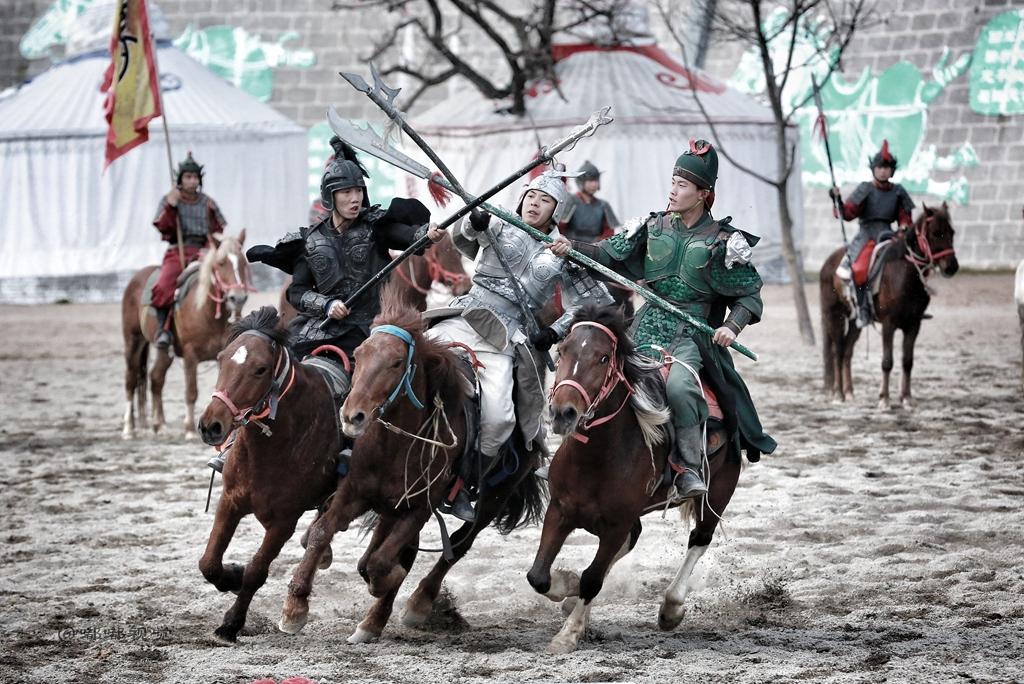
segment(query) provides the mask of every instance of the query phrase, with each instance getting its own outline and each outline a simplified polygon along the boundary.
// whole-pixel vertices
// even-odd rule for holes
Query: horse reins
[[[467,282],[471,278],[466,274],[448,270],[442,265],[439,258],[433,252],[428,250],[424,255],[428,271],[429,283],[437,282],[442,283],[451,290],[457,285]],[[409,265],[409,274],[403,269],[397,269],[396,272],[403,281],[420,294],[427,295],[431,292],[429,285],[426,289],[415,282],[415,267],[410,260]]]
[[[598,394],[592,400],[588,391],[579,383],[571,379],[564,379],[555,385],[550,392],[550,398],[561,386],[567,386],[577,391],[588,405],[576,431],[572,432],[572,437],[585,444],[590,438],[580,433],[611,421],[624,409],[635,390],[624,375],[622,364],[617,355],[618,340],[614,332],[602,324],[592,321],[581,321],[572,326],[570,333],[583,326],[593,327],[603,332],[610,338],[612,345],[608,369]],[[614,412],[596,419],[590,419],[597,407],[621,384],[625,385],[627,391],[622,403]]]
[[[914,247],[908,239],[906,243],[908,251],[904,258],[916,267],[923,280],[936,265],[937,260],[955,254],[955,249],[951,247],[940,251],[937,253],[933,252],[927,237],[925,227],[934,220],[934,216],[927,216],[922,223],[913,228],[919,254],[915,252]]]
[[[261,398],[248,408],[240,409],[224,390],[217,389],[212,394],[212,398],[222,401],[232,414],[232,431],[252,423],[258,426],[266,437],[270,437],[273,433],[263,420],[268,418],[274,421],[280,402],[294,386],[295,370],[289,350],[262,331],[248,330],[241,333],[239,337],[246,335],[256,336],[269,342],[275,353],[275,363],[273,379]],[[224,442],[230,436],[230,431]]]

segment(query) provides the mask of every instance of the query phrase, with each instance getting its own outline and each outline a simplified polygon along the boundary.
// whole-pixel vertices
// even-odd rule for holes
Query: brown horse
[[[465,272],[460,254],[455,247],[450,235],[446,233],[440,241],[429,246],[422,256],[412,255],[407,261],[392,272],[389,280],[400,289],[405,304],[420,311],[426,310],[428,296],[434,283],[438,283],[448,288],[454,297],[464,294],[470,289],[472,284],[470,276]]]
[[[882,324],[882,378],[879,395],[879,408],[888,408],[890,404],[889,381],[893,363],[893,337],[898,328],[903,334],[901,401],[905,408],[912,408],[911,377],[915,342],[930,299],[928,277],[936,270],[946,277],[952,277],[959,268],[953,245],[954,231],[945,201],[938,210],[926,206],[911,229],[898,233],[882,267],[879,291],[873,300],[876,321]],[[847,299],[845,285],[834,273],[845,252],[842,248],[833,253],[825,262],[820,272],[820,302],[822,318],[825,390],[829,399],[846,401],[854,398],[851,365],[854,346],[861,331],[850,318],[852,308]]]
[[[670,418],[659,364],[635,355],[620,309],[587,307],[578,316],[559,350],[559,363],[549,404],[555,433],[567,435],[551,462],[549,476],[550,503],[545,516],[540,545],[527,579],[536,591],[555,601],[579,597],[562,605],[568,615],[563,627],[547,648],[552,654],[574,651],[585,631],[592,600],[596,597],[611,566],[633,548],[641,532],[640,517],[648,512],[665,510],[670,485],[663,480],[669,446],[664,429]],[[666,631],[675,628],[683,618],[688,578],[713,538],[718,522],[733,494],[741,471],[739,454],[727,445],[723,429],[710,429],[707,448],[709,491],[689,540],[686,558],[666,591],[659,615],[659,626]],[[581,573],[550,569],[568,534],[581,528],[599,537],[598,549],[591,565]],[[693,516],[692,500],[685,505],[683,513]]]
[[[248,264],[242,251],[245,235],[244,228],[238,236],[211,236],[210,246],[199,260],[197,282],[183,298],[173,316],[174,352],[184,361],[186,414],[184,428],[186,438],[195,437],[194,409],[198,394],[196,374],[199,362],[214,360],[223,346],[229,318],[238,319],[251,289]],[[144,292],[150,277],[158,267],[149,265],[136,273],[129,282],[122,299],[122,325],[126,365],[125,387],[126,401],[122,435],[126,440],[135,436],[136,398],[140,425],[145,426],[146,402],[146,379],[149,346],[158,334],[156,319],[147,303],[149,295]],[[173,360],[168,350],[158,351],[155,363],[149,374],[153,405],[152,410],[153,430],[158,433],[165,423],[162,395],[166,374]]]
[[[438,243],[431,244],[423,255],[412,255],[389,276],[389,280],[402,293],[401,297],[407,305],[420,311],[426,310],[428,296],[434,283],[438,283],[447,287],[454,296],[465,294],[472,285],[471,278],[465,271],[462,260],[449,235],[445,235]],[[287,290],[292,281],[289,277],[284,284],[279,297],[278,309],[282,317],[282,325],[286,326],[298,313],[287,299]]]
[[[199,570],[221,592],[233,591],[238,595],[215,635],[234,642],[246,619],[248,607],[256,591],[265,583],[270,565],[290,537],[303,513],[320,505],[334,491],[340,439],[332,395],[318,371],[295,361],[286,342],[287,332],[280,327],[278,313],[269,305],[251,313],[231,328],[228,343],[217,357],[219,372],[213,397],[198,420],[203,441],[219,447],[234,433],[236,437],[223,470],[223,489],[205,552],[199,562]],[[266,531],[259,548],[247,564],[223,564],[223,556],[241,519],[252,513]],[[320,558],[322,568],[331,562],[329,547]]]
[[[367,549],[357,567],[377,600],[347,641],[359,643],[377,639],[388,621],[396,595],[417,556],[420,531],[449,492],[460,455],[465,458],[468,382],[453,351],[423,336],[424,324],[419,312],[404,305],[390,284],[382,294],[382,311],[375,321],[376,331],[356,349],[352,389],[342,408],[343,430],[355,439],[349,474],[341,480],[330,506],[310,528],[308,548],[290,583],[278,628],[296,634],[307,620],[312,583],[319,555],[337,530],[346,530],[353,520],[371,510],[380,516]],[[440,558],[409,599],[403,621],[410,625],[422,624],[430,614],[446,573],[470,548],[477,534],[492,523],[504,534],[538,519],[543,505],[543,485],[532,473],[537,464],[537,454],[521,449],[510,453],[506,478],[495,484],[482,482],[475,523],[465,523],[451,536],[452,558]]]

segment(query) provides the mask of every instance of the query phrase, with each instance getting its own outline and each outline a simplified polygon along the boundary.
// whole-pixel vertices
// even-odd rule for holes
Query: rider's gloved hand
[[[559,337],[558,333],[550,327],[544,327],[530,335],[530,341],[533,346],[540,351],[548,351],[554,343],[558,341]]]
[[[484,211],[477,209],[473,209],[470,214],[469,222],[472,229],[477,232],[482,232],[486,230],[489,224],[490,218],[490,214]]]

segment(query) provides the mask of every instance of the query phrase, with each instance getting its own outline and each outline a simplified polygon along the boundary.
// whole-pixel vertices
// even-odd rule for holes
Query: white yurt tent
[[[122,156],[103,172],[106,130],[100,86],[110,59],[108,49],[114,11],[112,2],[90,6],[75,25],[65,59],[0,101],[0,272],[0,301],[23,303],[67,298],[78,300],[114,300],[134,270],[160,260],[166,245],[151,224],[161,196],[171,188],[162,120],[151,121],[149,141]],[[271,242],[306,219],[306,135],[300,126],[217,76],[167,42],[167,28],[158,9],[151,5],[151,27],[156,37],[161,83],[175,167],[190,149],[205,169],[204,190],[218,201],[232,234],[246,227],[246,245]]]
[[[610,202],[621,221],[665,208],[673,164],[693,136],[715,140],[692,94],[691,81],[725,149],[745,165],[771,178],[777,174],[771,110],[699,71],[689,70],[660,47],[650,43],[604,47],[594,44],[562,44],[554,47],[556,86],[548,81],[537,83],[529,90],[526,105],[529,116],[516,117],[500,111],[509,103],[490,101],[468,87],[415,117],[414,125],[469,189],[481,192],[536,155],[539,139],[544,145],[557,141],[599,109],[610,104],[613,122],[579,143],[574,150],[557,157],[572,172],[588,159],[603,172],[601,196]],[[716,217],[733,216],[733,224],[763,237],[755,252],[756,263],[766,280],[785,279],[775,189],[739,170],[722,156],[714,212]],[[795,220],[798,245],[802,218],[801,184],[790,183],[790,208]],[[501,196],[507,206],[514,200],[512,191]],[[799,133],[794,126],[791,132],[793,144]]]

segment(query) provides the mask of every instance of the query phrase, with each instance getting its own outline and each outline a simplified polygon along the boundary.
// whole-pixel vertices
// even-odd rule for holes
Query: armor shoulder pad
[[[622,232],[627,238],[631,238],[643,228],[646,226],[648,220],[643,217],[634,217],[629,219],[624,223]]]
[[[372,226],[382,219],[387,212],[380,207],[380,205],[373,205],[364,211],[361,216],[364,221]]]

